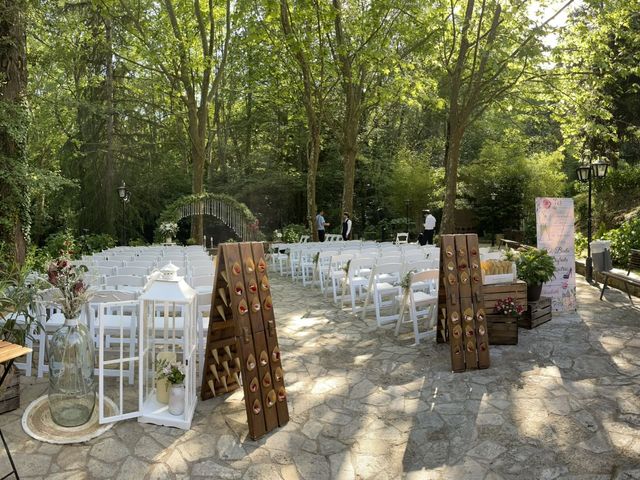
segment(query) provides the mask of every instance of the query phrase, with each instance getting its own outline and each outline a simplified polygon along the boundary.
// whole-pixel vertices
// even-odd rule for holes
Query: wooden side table
[[[32,349],[15,344],[0,339],[0,363],[4,365],[4,371],[0,379],[0,387],[1,387],[15,359],[33,351]],[[14,475],[16,479],[20,479],[12,458],[6,441],[0,428],[0,439],[1,439],[12,468],[12,471],[0,478],[0,480],[4,480],[12,475]]]

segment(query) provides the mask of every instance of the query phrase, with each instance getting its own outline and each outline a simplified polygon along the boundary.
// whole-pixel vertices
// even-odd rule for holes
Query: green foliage
[[[626,265],[628,261],[628,256],[631,249],[640,249],[640,218],[635,218],[623,223],[619,228],[611,230],[602,235],[603,239],[611,241],[611,254],[613,262],[620,266]]]
[[[487,140],[481,150],[479,160],[461,168],[461,176],[464,182],[462,194],[470,203],[486,233],[499,233],[507,229],[521,230],[521,220],[527,219],[535,226],[535,198],[545,196],[560,196],[564,188],[565,176],[562,170],[563,154],[558,151],[547,153],[542,152],[529,155],[527,151],[528,141],[520,132],[509,129],[497,140]],[[495,192],[495,200],[490,196]]]
[[[518,278],[524,281],[529,285],[536,285],[544,283],[552,279],[554,275],[555,269],[553,258],[549,255],[545,249],[529,248],[520,252],[516,259],[517,273]]]
[[[37,331],[42,327],[34,312],[37,312],[36,303],[41,297],[39,291],[43,282],[30,273],[29,267],[12,264],[7,271],[0,272],[0,336],[5,340],[24,345],[27,338],[31,338],[31,334],[33,330]]]
[[[134,247],[141,246],[147,246],[148,244],[148,242],[143,238],[134,238],[128,242],[130,246],[136,246]]]
[[[297,243],[302,235],[309,235],[309,229],[305,225],[295,224],[290,224],[283,227],[282,237],[281,241],[285,243]]]
[[[79,249],[75,238],[69,230],[53,234],[48,237],[45,242],[45,249],[51,258],[57,258],[61,256],[68,256],[71,258],[79,258],[81,254],[80,249]]]
[[[391,207],[397,216],[406,215],[406,200],[410,201],[410,209],[411,224],[415,223],[422,210],[426,208],[433,209],[439,205],[438,201],[443,193],[443,185],[444,173],[442,168],[431,168],[431,164],[438,162],[429,152],[422,155],[403,146],[395,155],[392,161],[392,168],[389,179],[389,188],[386,195]]]
[[[17,228],[23,238],[28,242],[30,231],[31,222],[30,207],[30,193],[28,177],[27,140],[28,129],[30,124],[28,108],[25,101],[16,102],[4,101],[2,93],[7,79],[0,77],[0,199],[0,240],[11,244],[15,243],[15,233]],[[15,41],[8,37],[2,39],[2,43],[10,43]],[[13,257],[14,249],[8,249],[6,254]],[[24,92],[20,92],[20,96],[25,97]]]
[[[582,257],[585,253],[587,249],[588,244],[587,237],[579,232],[575,232],[575,253],[576,257]]]
[[[100,252],[116,246],[116,240],[110,234],[89,234],[87,235],[82,235],[78,237],[77,242],[79,249],[81,255],[89,255],[95,252]]]

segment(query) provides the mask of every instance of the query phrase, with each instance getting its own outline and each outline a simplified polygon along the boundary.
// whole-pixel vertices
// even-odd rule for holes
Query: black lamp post
[[[606,176],[609,163],[601,157],[596,162],[592,162],[592,157],[589,152],[585,152],[589,159],[589,164],[578,167],[576,171],[579,182],[588,183],[588,198],[587,241],[587,256],[585,264],[585,278],[587,282],[591,283],[593,279],[593,267],[591,254],[592,230],[592,178],[601,179]]]
[[[122,203],[122,245],[126,245],[127,243],[125,224],[125,206],[130,200],[131,192],[127,189],[124,180],[121,186],[117,188],[118,195]]]
[[[495,246],[495,239],[496,235],[495,228],[495,202],[497,195],[495,192],[491,192],[490,194],[492,202],[491,211],[491,247]]]
[[[406,210],[406,228],[407,234],[409,237],[409,212],[410,200],[407,199],[405,202]]]

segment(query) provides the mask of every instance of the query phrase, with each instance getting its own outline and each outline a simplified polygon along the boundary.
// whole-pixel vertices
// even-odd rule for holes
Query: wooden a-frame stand
[[[241,375],[250,436],[255,439],[276,428],[285,425],[289,419],[288,408],[271,295],[263,244],[258,242],[220,244],[215,269],[215,274],[201,392],[202,401],[238,389]]]
[[[465,235],[441,235],[441,283],[440,308],[441,316],[438,323],[437,341],[442,342],[448,341],[450,345],[452,370],[456,372],[489,367],[490,363],[488,334],[486,316],[483,301],[478,238],[474,233]]]

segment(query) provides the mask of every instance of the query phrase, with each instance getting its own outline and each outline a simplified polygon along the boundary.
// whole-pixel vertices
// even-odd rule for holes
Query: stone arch
[[[246,205],[230,196],[223,194],[202,193],[187,195],[178,199],[169,205],[161,215],[159,223],[168,222],[177,222],[184,218],[200,215],[209,215],[218,219],[228,227],[243,241],[259,240],[262,235],[259,228],[259,221]],[[204,239],[195,239],[200,243]]]

